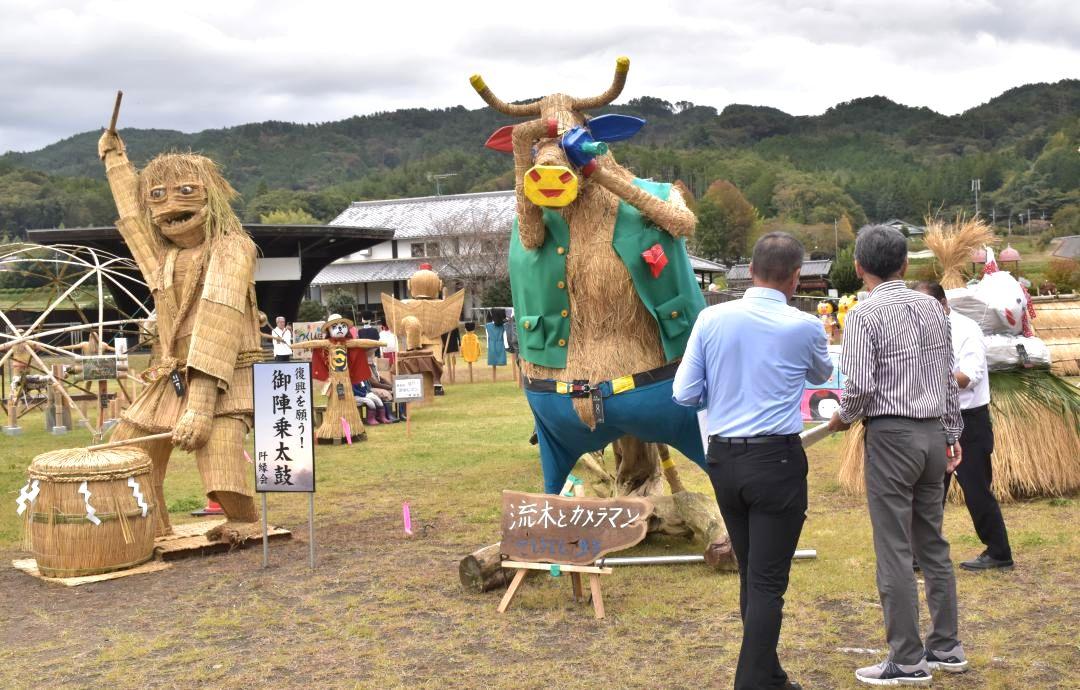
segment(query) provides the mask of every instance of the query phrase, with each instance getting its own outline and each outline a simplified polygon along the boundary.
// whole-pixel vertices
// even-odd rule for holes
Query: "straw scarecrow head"
[[[577,98],[562,94],[553,94],[532,102],[519,104],[506,103],[494,95],[479,74],[469,79],[473,87],[486,102],[501,113],[516,117],[539,116],[543,129],[532,148],[531,165],[526,171],[518,170],[525,198],[537,206],[555,208],[567,207],[577,199],[582,182],[596,170],[599,158],[610,158],[607,143],[631,138],[646,123],[643,119],[625,115],[611,114],[589,117],[584,112],[610,104],[622,91],[629,68],[629,59],[621,56],[617,61],[613,82],[605,92],[593,97]],[[486,146],[502,152],[514,153],[514,126],[508,124],[489,136]]]
[[[195,247],[215,237],[243,230],[240,222],[229,203],[237,193],[222,176],[214,162],[204,156],[188,153],[166,153],[155,157],[139,174],[139,202],[154,228],[168,241],[185,248]]]
[[[353,325],[352,321],[338,314],[331,314],[323,325],[323,332],[327,337],[335,339],[342,339],[349,337],[349,330]]]
[[[412,275],[408,281],[409,292],[412,299],[438,299],[441,293],[443,287],[443,283],[439,276],[432,269],[432,265],[428,263],[424,263],[420,265],[419,270]]]

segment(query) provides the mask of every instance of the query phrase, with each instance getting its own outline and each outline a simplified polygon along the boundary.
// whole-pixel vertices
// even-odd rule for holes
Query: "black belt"
[[[962,409],[961,412],[962,415],[977,414],[981,413],[989,409],[989,404],[980,406],[976,407],[967,409]]]
[[[541,380],[526,379],[524,385],[526,389],[535,392],[553,392],[573,398],[591,398],[592,407],[595,423],[603,424],[605,420],[603,398],[633,390],[638,387],[673,378],[678,368],[678,361],[654,369],[605,381],[590,384],[587,380],[576,380],[568,382],[547,379]],[[603,387],[607,388],[611,391],[605,396]]]
[[[779,444],[781,443],[789,445],[802,442],[799,434],[787,434],[785,435],[766,435],[750,437],[724,437],[716,435],[709,436],[709,441],[729,445],[747,445],[770,444]]]
[[[941,417],[920,418],[898,415],[878,415],[865,418],[865,422],[867,423],[880,420],[902,420],[918,422],[924,422],[937,421]]]
[[[571,382],[565,382],[547,379],[543,380],[526,379],[524,385],[525,389],[537,392],[557,392],[573,398],[588,397],[596,391],[605,383],[610,384],[612,388],[612,394],[617,394],[641,386],[673,378],[678,368],[679,362],[674,362],[651,370],[607,381],[590,384],[587,380],[575,380]],[[624,382],[632,382],[632,386],[626,386]]]

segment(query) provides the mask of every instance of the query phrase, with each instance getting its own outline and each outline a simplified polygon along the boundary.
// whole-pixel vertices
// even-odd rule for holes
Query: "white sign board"
[[[398,374],[394,380],[394,402],[397,403],[407,402],[424,399],[423,386],[423,374]]]
[[[254,414],[255,476],[257,492],[315,492],[314,441],[312,417],[311,365],[307,362],[268,362],[253,364],[254,394]]]
[[[273,258],[259,257],[256,261],[255,282],[272,281],[292,281],[301,279],[301,261],[299,257],[277,257]]]

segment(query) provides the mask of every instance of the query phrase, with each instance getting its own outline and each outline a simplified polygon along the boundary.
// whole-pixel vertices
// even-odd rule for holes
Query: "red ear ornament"
[[[507,125],[498,129],[489,137],[485,143],[485,147],[498,151],[506,153],[513,153],[513,143],[512,139],[513,125]]]

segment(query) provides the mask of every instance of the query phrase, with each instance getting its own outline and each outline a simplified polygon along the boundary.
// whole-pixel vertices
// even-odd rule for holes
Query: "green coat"
[[[620,200],[617,214],[612,245],[630,273],[637,294],[658,325],[666,360],[671,361],[681,357],[697,314],[705,307],[703,296],[693,273],[683,239],[677,239],[655,226],[630,204]],[[537,365],[560,369],[566,367],[568,341],[571,337],[566,272],[566,256],[569,249],[569,227],[560,214],[544,208],[543,219],[546,229],[544,245],[536,249],[526,249],[521,243],[516,219],[513,227],[509,256],[509,267],[515,319],[520,339],[520,357]],[[662,247],[669,263],[655,279],[641,253],[657,244]],[[671,184],[635,179],[634,185],[666,201],[670,192]]]

